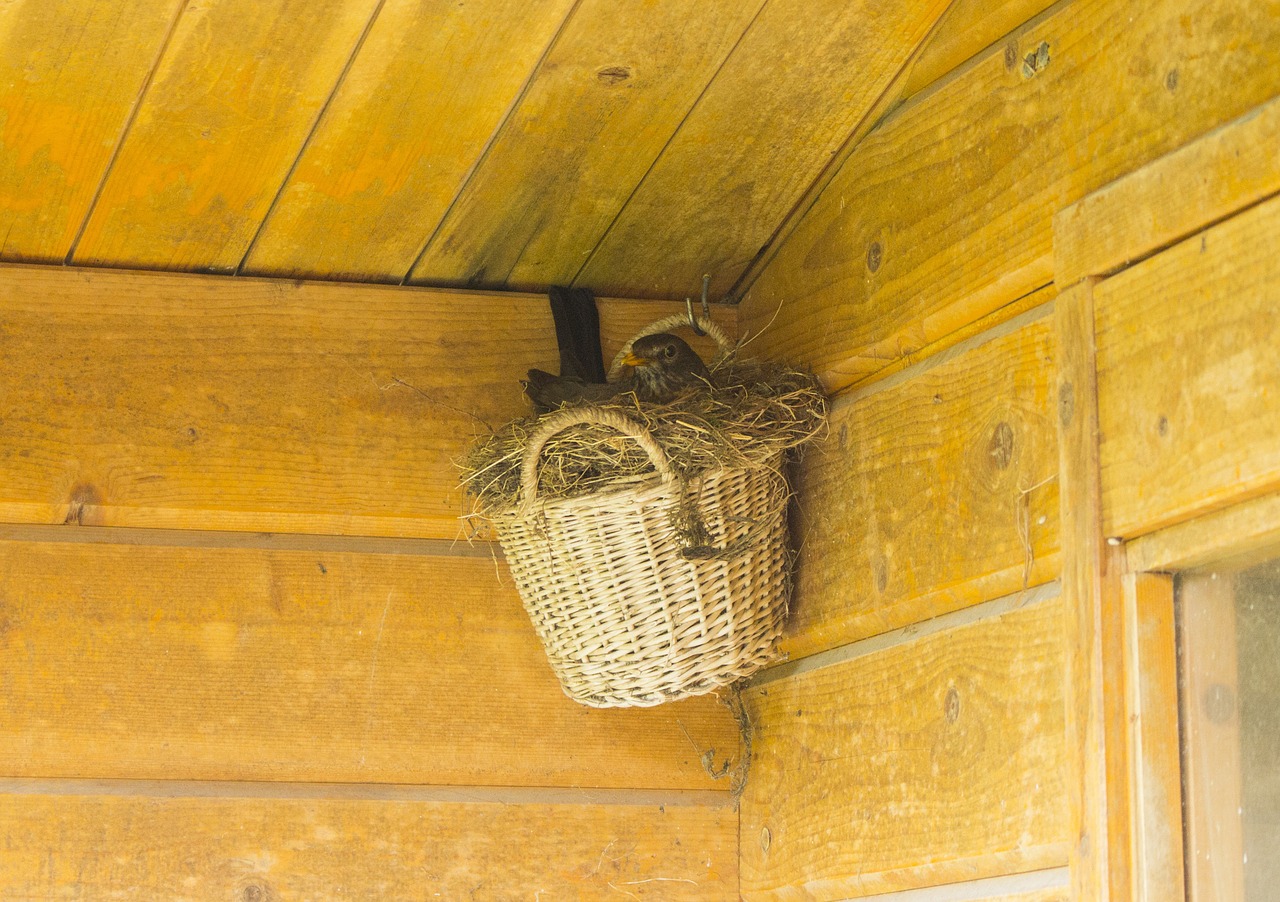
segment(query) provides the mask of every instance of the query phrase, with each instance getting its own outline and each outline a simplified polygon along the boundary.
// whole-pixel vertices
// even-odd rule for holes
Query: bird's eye
[[[676,357],[676,348],[672,345],[667,345],[664,350],[664,356],[669,359]]]

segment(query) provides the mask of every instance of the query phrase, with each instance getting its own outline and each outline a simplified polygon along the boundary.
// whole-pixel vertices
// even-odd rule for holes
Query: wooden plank
[[[1067,824],[1064,795],[1062,603],[1056,599],[745,692],[752,723],[753,768],[742,799],[741,858],[743,895],[750,899],[837,899],[1065,865]]]
[[[402,282],[431,232],[440,221],[573,4],[571,0],[538,3],[504,0],[448,5],[420,0],[388,0],[304,151],[245,261],[243,271],[254,274]]]
[[[1050,14],[1015,34],[1014,65],[1006,66],[1006,46],[997,46],[954,77],[907,103],[860,145],[743,300],[743,329],[754,333],[782,308],[765,345],[770,355],[809,366],[834,390],[850,384],[894,360],[1053,280],[1051,213],[1271,98],[1280,66],[1280,6],[1273,0],[1243,6],[1233,0],[1159,0],[1136,9],[1120,0],[1058,3]],[[1047,43],[1049,62],[1026,73],[1023,61]],[[1174,92],[1165,85],[1175,68],[1179,73]],[[1184,24],[1212,21],[1212,28]]]
[[[939,29],[929,40],[904,83],[901,96],[909,99],[1034,18],[1052,5],[1052,0],[954,0]],[[1016,39],[1013,44],[1016,53]]]
[[[1125,623],[1121,581],[1125,562],[1123,546],[1107,544],[1103,536],[1098,440],[1097,372],[1094,351],[1094,281],[1088,278],[1062,293],[1054,305],[1058,356],[1057,386],[1061,497],[1061,525],[1067,654],[1067,760],[1071,771],[1069,784],[1072,886],[1072,898],[1084,902],[1131,898],[1130,763],[1126,714]]]
[[[0,773],[16,777],[68,777],[707,789],[728,787],[707,775],[699,756],[714,746],[715,767],[736,756],[738,733],[729,712],[711,696],[651,709],[589,710],[570,701],[560,690],[505,569],[491,561],[398,555],[3,542],[0,556]]]
[[[1280,451],[1275,438],[1280,429],[1280,375],[1280,316],[1275,303],[1280,280],[1280,200],[1275,198],[1102,282],[1097,289],[1097,330],[1105,528],[1109,536],[1135,536],[1280,488]]]
[[[1280,494],[1270,494],[1142,536],[1126,544],[1128,566],[1131,571],[1169,571],[1200,567],[1212,563],[1242,564],[1264,560],[1274,555],[1280,546]]]
[[[7,266],[0,274],[0,519],[14,522],[459,538],[465,503],[454,462],[484,429],[528,412],[518,382],[529,366],[557,369],[554,332],[546,298],[175,275]],[[678,309],[668,303],[604,301],[600,308],[605,350],[609,356],[640,327]],[[713,314],[733,332],[733,308],[719,307]]]
[[[191,271],[234,272],[377,7],[377,0],[219,0],[187,4],[71,257],[75,263]]]
[[[1124,579],[1125,630],[1127,641],[1125,662],[1132,750],[1133,818],[1133,861],[1135,902],[1157,902],[1186,899],[1184,883],[1182,771],[1180,756],[1178,677],[1173,578],[1167,575],[1137,574]]]
[[[546,57],[516,111],[512,114],[411,272],[410,282],[523,289],[570,282],[760,8],[760,0],[744,3],[727,0],[660,0],[618,3],[613,0],[583,0]]]
[[[956,355],[941,357],[834,403],[828,440],[808,451],[799,470],[796,533],[800,553],[793,611],[783,646],[794,658],[916,622],[1056,578],[1058,571],[1057,451],[1053,409],[1052,327],[1040,309]]]
[[[772,0],[764,8],[596,248],[576,282],[601,293],[671,297],[697,292],[703,272],[712,275],[711,292],[716,298],[726,295],[796,203],[873,105],[947,6],[947,0],[915,0],[909,3],[882,4],[869,0]]]
[[[80,0],[45,0],[39,3],[9,4],[0,22],[0,114],[0,259],[60,263],[65,258],[92,202],[113,153],[181,3],[146,0],[117,0],[111,3],[85,3]]]
[[[1057,214],[1054,227],[1055,276],[1061,284],[1069,284],[1087,275],[1105,275],[1187,236],[1211,224],[1280,191],[1280,101],[1279,97],[1086,197]]]
[[[1239,690],[1235,598],[1235,580],[1230,574],[1207,573],[1185,576],[1179,587],[1180,634],[1182,638],[1181,713],[1184,747],[1184,779],[1186,802],[1186,849],[1188,902],[1230,902],[1244,898],[1244,881]]]
[[[578,805],[501,805],[413,802],[26,796],[0,799],[0,897],[38,902],[69,899],[232,899],[253,902],[282,899],[525,899],[631,898],[661,900],[727,900],[737,898],[736,817],[724,808]]]

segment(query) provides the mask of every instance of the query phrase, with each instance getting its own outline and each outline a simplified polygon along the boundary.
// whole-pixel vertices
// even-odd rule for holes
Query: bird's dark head
[[[707,368],[695,351],[681,339],[666,332],[637,338],[622,363],[635,368],[635,378],[639,385],[652,399],[665,400],[687,387],[705,384],[709,384],[710,378]]]

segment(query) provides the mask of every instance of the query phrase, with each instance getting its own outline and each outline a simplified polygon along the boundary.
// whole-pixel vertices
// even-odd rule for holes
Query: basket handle
[[[598,424],[614,429],[632,438],[646,454],[663,481],[668,484],[676,482],[678,477],[672,468],[665,452],[646,429],[625,415],[612,411],[589,407],[564,409],[546,417],[527,442],[521,469],[521,500],[526,506],[536,499],[541,453],[546,443],[554,436],[569,427],[581,424]]]
[[[607,377],[609,381],[616,381],[623,365],[622,361],[631,350],[633,343],[640,338],[673,330],[682,327],[689,327],[690,323],[687,315],[677,313],[663,318],[648,325],[635,334],[619,351],[612,362]],[[720,326],[707,317],[698,317],[696,321],[698,326],[718,344],[719,352],[712,362],[713,367],[732,353],[736,346]]]

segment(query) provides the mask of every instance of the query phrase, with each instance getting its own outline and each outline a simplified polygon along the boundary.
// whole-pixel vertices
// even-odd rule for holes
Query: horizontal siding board
[[[745,899],[840,899],[1065,865],[1068,841],[1065,771],[1062,600],[1054,599],[747,691],[752,726],[752,773],[742,800],[742,880]]]
[[[0,773],[14,777],[338,782],[705,789],[725,788],[706,774],[698,756],[714,746],[716,765],[736,756],[738,734],[728,711],[710,696],[652,709],[587,710],[561,692],[504,566],[481,558],[0,541]]]

